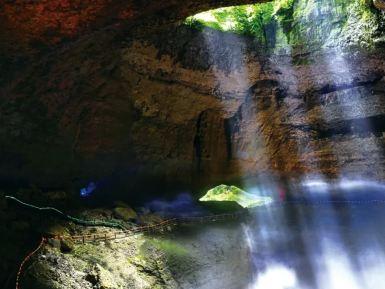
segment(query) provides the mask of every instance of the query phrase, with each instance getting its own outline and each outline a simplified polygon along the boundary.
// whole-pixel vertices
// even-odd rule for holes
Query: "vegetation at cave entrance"
[[[343,46],[347,44],[352,44],[365,47],[373,46],[380,39],[384,38],[383,29],[385,25],[385,15],[375,8],[371,0],[324,0],[320,1],[312,0],[275,0],[270,2],[256,4],[228,7],[207,11],[187,18],[185,23],[190,26],[201,30],[206,27],[222,31],[230,32],[256,38],[260,44],[270,48],[283,49],[291,48],[299,49],[303,47],[310,48]],[[359,32],[353,27],[362,27]]]
[[[275,11],[275,3],[271,2],[267,2],[267,3],[237,6],[221,8],[201,13],[187,18],[186,23],[195,27],[204,26],[223,31],[230,31],[246,35],[258,37],[261,41],[266,38],[265,27],[272,22]]]

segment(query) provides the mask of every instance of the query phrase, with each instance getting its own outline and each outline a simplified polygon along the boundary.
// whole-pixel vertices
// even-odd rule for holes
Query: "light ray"
[[[366,289],[381,288],[381,277],[376,276],[385,272],[385,257],[383,248],[376,244],[375,238],[365,238],[366,244],[357,234],[357,217],[362,211],[353,206],[339,210],[330,205],[323,208],[305,208],[301,207],[287,208],[279,208],[271,206],[258,210],[252,223],[243,225],[245,243],[249,250],[254,273],[247,289],[326,289]],[[304,156],[301,160],[305,166],[315,173],[311,176],[305,176],[300,184],[293,188],[311,201],[330,200],[339,195],[343,200],[351,191],[378,190],[385,190],[385,185],[364,179],[351,179],[347,174],[343,160],[337,157],[338,166],[342,169],[338,181],[330,182],[321,173],[320,161],[314,152],[318,149],[310,137],[306,139],[300,133],[295,135],[297,146],[297,155]],[[203,32],[213,66],[212,70],[217,82],[217,95],[233,94],[239,103],[244,101],[247,89],[251,85],[247,66],[243,61],[245,45],[240,37],[233,36],[239,43],[230,47],[235,50],[230,54],[239,58],[229,60],[242,65],[237,72],[232,71],[230,77],[217,68],[217,38],[213,39],[215,32],[207,28]],[[330,83],[334,87],[343,90],[356,82],[355,68],[350,65],[345,56],[338,48],[331,53],[325,53],[324,65],[328,71],[326,83]],[[292,48],[287,45],[283,54],[276,54],[270,58],[271,70],[280,71],[276,80],[287,90],[289,95],[300,95],[301,76],[293,63]],[[244,175],[244,189],[253,194],[279,198],[279,186],[273,177],[258,176],[259,186],[255,185],[247,180],[248,166],[241,166],[249,156],[242,148],[234,145],[233,156],[240,161],[240,173]],[[370,110],[365,101],[351,94],[346,102],[343,97],[337,98],[336,109],[331,113],[342,119],[349,119],[366,114]],[[234,104],[226,98],[222,100],[224,116],[232,116],[236,110]],[[311,71],[306,80],[313,82],[315,86],[325,84],[325,79],[321,79],[316,71]],[[324,17],[322,2],[315,2],[312,17]],[[320,120],[333,121],[329,107],[321,107]],[[375,153],[371,157],[378,160],[378,146],[374,139],[368,139],[367,145]],[[246,126],[255,125],[258,112],[252,111],[244,121]],[[306,123],[311,123],[306,107],[296,112],[296,117],[300,117]],[[362,147],[358,139],[349,139],[355,147]],[[352,97],[356,97],[354,109],[349,102]],[[268,152],[265,143],[261,141],[262,149]],[[347,146],[344,153],[354,154]],[[295,123],[297,119],[289,117],[288,122]],[[339,155],[336,148],[331,148],[335,155]],[[354,252],[353,245],[357,245],[359,252]],[[214,20],[206,15],[204,21]],[[278,47],[275,52],[282,52],[282,47]],[[366,229],[364,233],[376,233]],[[307,270],[308,276],[300,271]],[[370,123],[366,123],[366,127],[370,128]],[[363,153],[368,147],[363,147]],[[356,244],[350,244],[349,240]]]

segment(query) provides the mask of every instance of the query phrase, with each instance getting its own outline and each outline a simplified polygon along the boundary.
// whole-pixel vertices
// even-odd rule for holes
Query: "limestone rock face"
[[[145,289],[156,288],[160,289],[165,288],[173,288],[172,277],[168,274],[165,264],[161,264],[157,267],[149,267],[142,271],[142,267],[138,266],[135,262],[136,255],[139,254],[140,246],[144,242],[143,237],[137,236],[121,242],[114,242],[106,244],[88,244],[80,246],[76,246],[72,253],[62,254],[57,250],[49,247],[45,248],[44,254],[40,254],[35,261],[31,265],[23,281],[23,286],[28,289],[44,288],[63,289],[69,288],[80,289],[96,289],[94,288],[105,289],[136,288]],[[168,276],[169,282],[160,283],[157,276],[161,270],[164,275]],[[160,252],[156,252],[157,255],[150,256],[153,258],[160,258]]]
[[[334,176],[349,174],[384,179],[384,112],[385,79],[384,50],[379,39],[373,50],[353,48],[358,42],[350,41],[350,52],[340,52],[338,42],[329,41],[330,47],[315,50],[305,49],[282,54],[270,53],[252,38],[207,29],[200,31],[181,25],[176,27],[168,26],[158,31],[143,28],[141,33],[114,28],[108,28],[80,38],[71,44],[31,61],[30,65],[2,85],[0,100],[0,180],[9,185],[30,183],[49,188],[79,188],[91,181],[103,184],[108,191],[132,192],[136,195],[151,189],[154,193],[182,186],[192,187],[221,182],[231,179],[265,173],[285,176],[312,173]],[[352,39],[355,29],[365,29],[353,21],[346,26],[354,30],[342,32],[340,39]],[[370,35],[381,39],[381,20],[371,31]]]
[[[108,271],[98,264],[96,264],[91,272],[88,274],[87,279],[98,288],[103,289],[112,289],[117,288],[117,285],[115,281],[114,283],[114,276]]]
[[[244,241],[244,233],[241,226],[231,225],[227,227],[207,227],[203,234],[178,234],[158,236],[145,236],[140,234],[124,239],[99,243],[76,245],[71,253],[63,254],[55,248],[47,246],[31,260],[21,282],[22,287],[28,289],[97,289],[153,289],[224,288],[244,288],[252,275],[250,265],[247,261],[250,253],[249,249]]]
[[[127,1],[91,0],[45,0],[29,1],[17,0],[15,1],[3,1],[0,5],[0,56],[0,67],[8,68],[14,65],[18,66],[23,65],[29,54],[35,54],[74,41],[87,34],[108,28],[119,29],[126,26],[139,31],[146,29],[159,29],[160,27],[172,25],[195,13],[223,6],[246,4],[256,2],[251,0],[190,0],[181,2],[177,0],[165,1],[148,0],[144,1],[129,0]]]

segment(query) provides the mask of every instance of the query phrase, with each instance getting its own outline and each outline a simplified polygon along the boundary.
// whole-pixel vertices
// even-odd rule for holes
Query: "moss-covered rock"
[[[276,53],[307,52],[326,48],[358,46],[364,48],[373,47],[378,37],[385,33],[382,28],[385,16],[373,7],[373,1],[363,0],[348,1],[344,0],[277,0],[266,3],[249,5],[217,9],[193,16],[186,23],[195,27],[199,27],[198,23],[215,29],[253,36],[269,49]],[[376,7],[381,7],[382,1],[375,1]]]
[[[71,252],[74,248],[74,244],[71,240],[71,239],[64,238],[60,240],[60,248],[61,252],[66,253],[67,253]]]
[[[164,219],[160,216],[156,214],[142,214],[144,215],[140,215],[138,219],[141,224],[150,224],[148,225],[159,223],[163,221]]]
[[[154,288],[161,288],[167,284],[167,288],[178,288],[177,284],[174,278],[179,272],[190,271],[194,269],[194,264],[193,257],[189,254],[188,250],[181,245],[171,240],[159,238],[149,238],[142,244],[138,253],[132,261],[141,269],[142,274],[148,275],[156,281],[154,284]]]
[[[142,235],[137,235],[126,239],[109,242],[89,243],[72,247],[70,251],[63,254],[58,246],[47,246],[31,263],[23,280],[23,284],[28,284],[27,289],[92,289],[122,289],[126,288],[155,289],[166,289],[177,288],[171,268],[176,271],[181,267],[191,267],[188,252],[179,245],[172,242],[156,238],[149,238]]]
[[[136,213],[132,208],[128,207],[116,207],[114,210],[114,214],[116,218],[121,219],[125,221],[131,221],[136,219],[137,218],[137,214]]]
[[[118,287],[118,286],[114,280],[114,276],[107,270],[98,264],[96,264],[93,269],[87,276],[87,280],[91,282],[91,284],[92,284],[99,289],[114,289]]]

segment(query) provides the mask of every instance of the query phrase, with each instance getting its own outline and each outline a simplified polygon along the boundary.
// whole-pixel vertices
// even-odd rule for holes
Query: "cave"
[[[0,285],[5,289],[151,289],[307,289],[385,289],[385,206],[385,0],[196,0],[176,1],[134,0],[120,1],[98,0],[13,0],[0,3],[0,215],[2,236]]]

